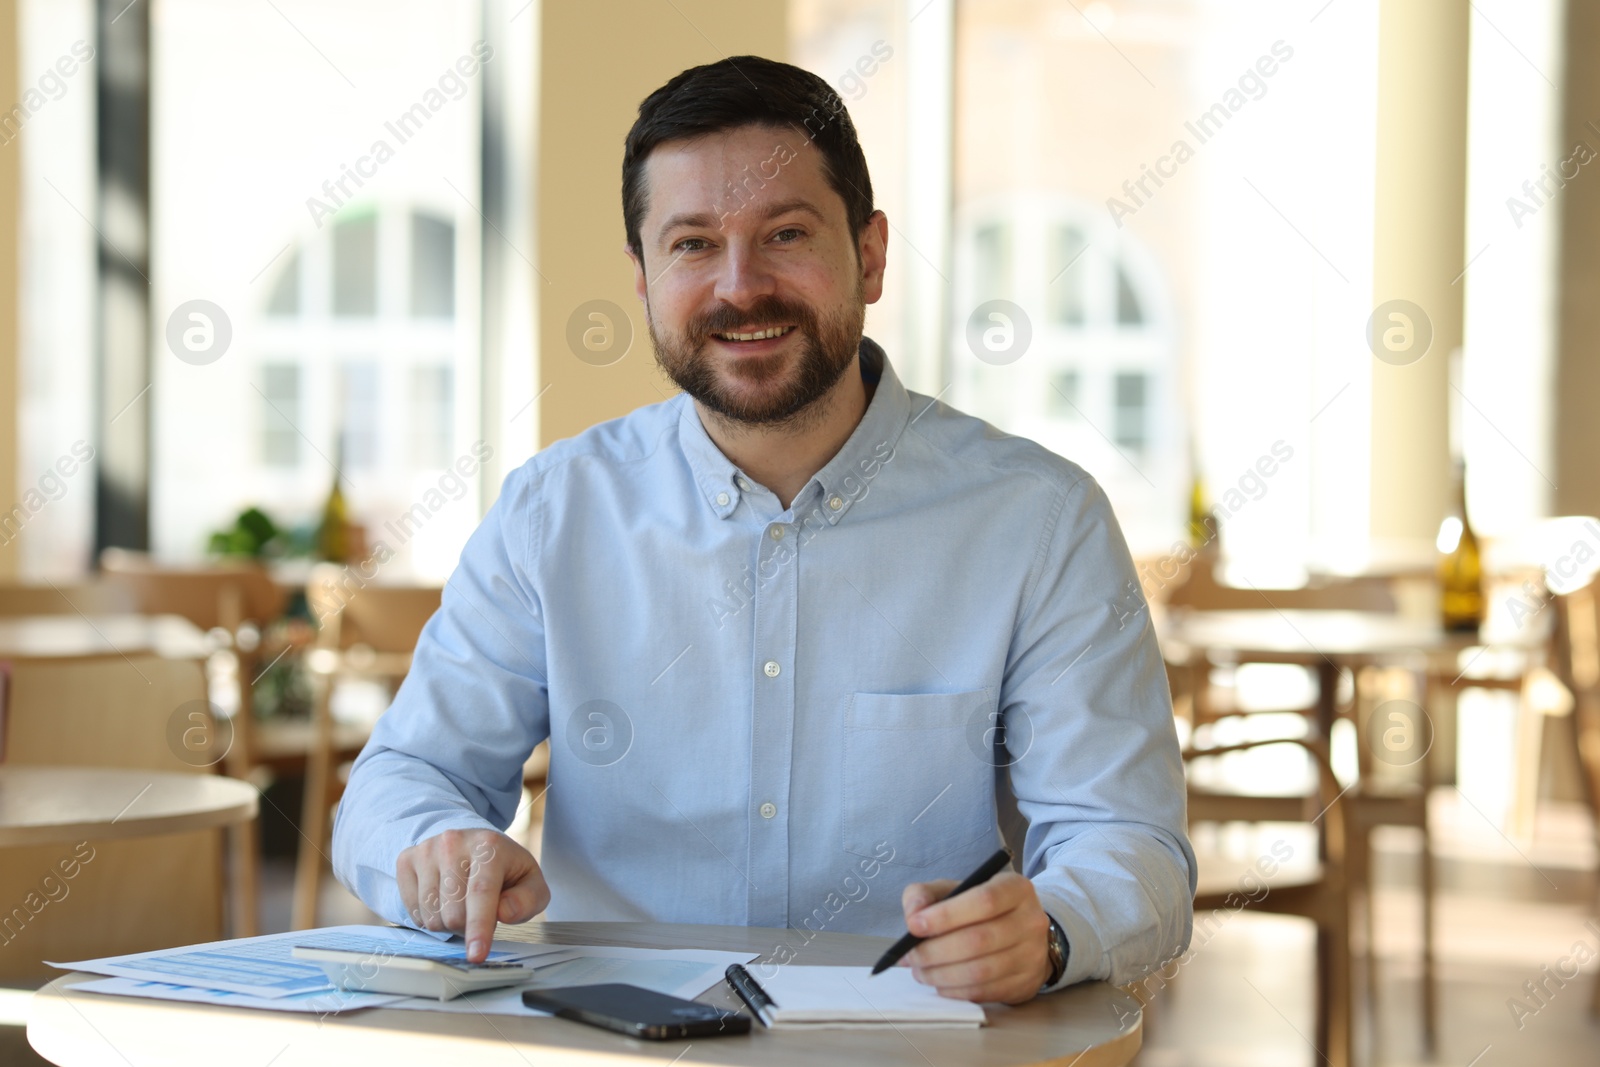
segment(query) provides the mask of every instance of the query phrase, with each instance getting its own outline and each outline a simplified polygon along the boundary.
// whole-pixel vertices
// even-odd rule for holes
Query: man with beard
[[[817,77],[791,66],[745,55],[685,71],[646,98],[625,143],[622,192],[626,246],[658,361],[684,393],[550,446],[512,474],[468,545],[416,650],[411,672],[353,769],[334,833],[335,872],[377,912],[396,922],[465,934],[469,959],[484,959],[497,921],[600,920],[727,924],[926,937],[906,962],[948,997],[1016,1003],[1085,978],[1130,982],[1188,946],[1195,865],[1185,833],[1184,787],[1164,669],[1124,541],[1102,489],[1074,463],[904,388],[880,346],[862,335],[865,307],[882,295],[889,224],[874,206],[866,163],[844,103]],[[542,865],[509,836],[525,758],[546,737],[552,742]],[[1020,868],[943,899],[1005,837]]]

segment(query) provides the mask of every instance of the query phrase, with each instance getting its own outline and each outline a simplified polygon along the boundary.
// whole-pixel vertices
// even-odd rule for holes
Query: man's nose
[[[763,257],[752,248],[730,245],[717,280],[715,295],[718,299],[737,307],[747,307],[757,297],[775,292],[775,276]]]

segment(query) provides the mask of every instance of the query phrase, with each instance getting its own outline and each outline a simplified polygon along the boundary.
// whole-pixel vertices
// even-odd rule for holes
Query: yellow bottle
[[[1479,544],[1468,518],[1465,499],[1465,470],[1463,461],[1457,459],[1455,492],[1452,508],[1441,524],[1436,544],[1439,555],[1437,572],[1441,591],[1441,623],[1447,631],[1476,633],[1484,620],[1486,606]]]
[[[336,456],[337,461],[332,488],[323,509],[317,540],[318,553],[323,560],[341,564],[350,562],[350,545],[348,511],[346,502],[341,488],[338,470],[343,464],[343,435],[341,434]]]
[[[1204,480],[1197,461],[1192,461],[1192,480],[1189,498],[1188,533],[1190,546],[1198,552],[1204,550],[1217,539],[1217,520],[1211,508]]]

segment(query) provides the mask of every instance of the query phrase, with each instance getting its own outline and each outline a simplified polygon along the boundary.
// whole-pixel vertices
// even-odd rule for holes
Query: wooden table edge
[[[55,844],[79,840],[100,841],[150,837],[233,826],[251,821],[259,815],[259,794],[249,783],[219,775],[209,776],[194,775],[196,779],[211,782],[221,791],[237,793],[237,798],[223,806],[174,814],[156,813],[117,818],[113,821],[88,820],[15,827],[0,826],[0,848]],[[79,768],[74,769],[121,771],[123,768]],[[28,767],[29,770],[48,770],[48,767]],[[174,774],[178,772],[150,772],[154,774]]]

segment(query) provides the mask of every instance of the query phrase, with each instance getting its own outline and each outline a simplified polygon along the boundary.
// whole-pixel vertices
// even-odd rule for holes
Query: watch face
[[[1067,958],[1067,945],[1063,931],[1057,922],[1051,917],[1049,927],[1047,947],[1051,969],[1045,985],[1049,986],[1060,980],[1065,970]]]

